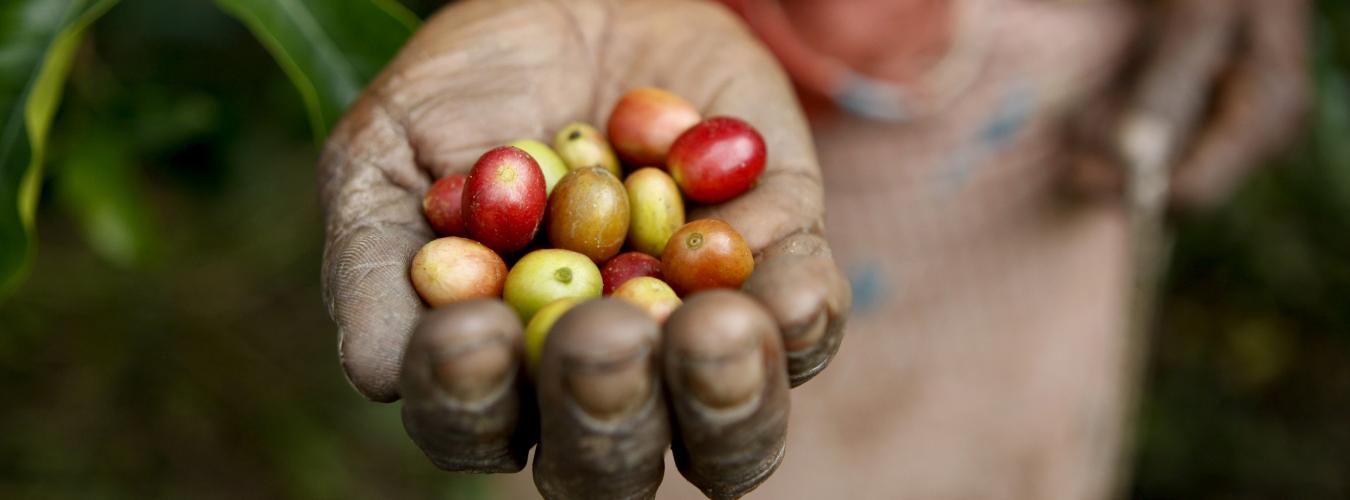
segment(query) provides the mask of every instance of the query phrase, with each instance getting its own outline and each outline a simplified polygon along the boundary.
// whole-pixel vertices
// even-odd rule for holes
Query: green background
[[[39,246],[28,277],[0,310],[0,498],[475,498],[485,495],[480,480],[435,471],[403,434],[396,405],[366,404],[343,380],[335,358],[333,330],[318,297],[322,233],[315,186],[314,123],[328,122],[331,109],[312,116],[284,70],[246,26],[207,1],[129,0],[115,7],[91,29],[76,56],[61,110],[54,121],[37,219]],[[1317,98],[1306,135],[1289,154],[1256,175],[1229,208],[1182,223],[1151,354],[1134,452],[1130,497],[1153,499],[1350,498],[1350,133],[1350,7],[1343,1],[1325,0],[1315,28]],[[403,2],[424,17],[435,1]]]

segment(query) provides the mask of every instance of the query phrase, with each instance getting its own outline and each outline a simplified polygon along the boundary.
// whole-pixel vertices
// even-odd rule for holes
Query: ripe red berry
[[[634,251],[617,255],[606,262],[601,270],[603,285],[603,294],[609,295],[626,282],[631,279],[644,276],[662,279],[661,261],[650,255],[640,252]]]
[[[691,199],[704,203],[719,203],[735,197],[750,189],[765,168],[766,146],[760,134],[746,122],[731,117],[713,117],[701,122],[680,135],[671,147],[667,160],[667,168],[683,193]]]
[[[423,200],[423,208],[428,221],[435,232],[442,236],[462,236],[465,231],[462,207],[462,194],[466,179],[465,175],[450,175],[437,180],[427,191]]]
[[[524,248],[534,237],[542,221],[547,201],[546,181],[536,161],[527,153],[515,147],[503,146],[491,150],[481,156],[468,174],[463,193],[463,214],[468,235],[499,253],[510,253]]]

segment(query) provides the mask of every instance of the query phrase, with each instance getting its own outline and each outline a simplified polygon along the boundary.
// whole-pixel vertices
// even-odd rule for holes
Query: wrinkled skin
[[[908,291],[855,318],[852,344],[834,369],[796,394],[789,458],[765,498],[1098,498],[1107,492],[1124,431],[1123,294],[1128,272],[1122,212],[1113,204],[1128,166],[1121,131],[1141,113],[1166,117],[1174,208],[1203,207],[1217,202],[1293,131],[1306,97],[1306,1],[1232,0],[1115,1],[992,0],[997,9],[994,64],[970,96],[940,115],[894,126],[841,115],[818,123],[815,133],[831,175],[831,230],[841,263],[886,257],[880,274],[901,276]],[[747,235],[760,262],[745,288],[770,312],[781,338],[765,339],[764,368],[783,362],[794,384],[818,373],[839,345],[838,327],[851,299],[820,234],[820,192],[807,135],[776,67],[722,12],[696,4],[577,2],[466,2],[433,17],[334,134],[320,169],[330,239],[324,272],[327,299],[341,333],[343,365],[358,391],[381,402],[399,397],[399,368],[437,356],[458,359],[465,346],[490,346],[456,363],[431,363],[440,370],[403,370],[404,419],[415,441],[443,468],[484,472],[520,470],[539,429],[541,449],[577,449],[574,436],[587,436],[629,451],[568,465],[546,460],[534,477],[555,496],[646,495],[661,481],[648,459],[667,444],[682,448],[678,465],[707,496],[734,496],[755,485],[779,448],[760,444],[747,456],[718,455],[715,416],[755,414],[772,425],[742,419],[720,427],[751,443],[774,443],[787,405],[776,382],[763,377],[762,392],[732,412],[709,412],[677,370],[710,357],[696,348],[643,359],[585,394],[597,408],[616,414],[621,426],[580,417],[561,383],[543,387],[544,415],[532,415],[530,386],[521,381],[514,329],[494,301],[457,305],[436,314],[457,336],[427,325],[403,358],[402,342],[424,312],[406,283],[406,260],[429,235],[412,202],[435,175],[462,171],[486,148],[517,137],[544,137],[572,118],[601,124],[608,106],[627,88],[647,83],[667,87],[691,99],[702,112],[747,117],[769,140],[769,185],[738,204],[712,209]],[[936,175],[963,138],[997,107],[1001,83],[1029,74],[1043,95],[1025,130],[960,190]],[[612,347],[629,345],[651,328],[615,305],[582,309],[555,341],[572,347],[578,337]],[[665,340],[702,341],[733,359],[762,321],[743,318],[735,335],[681,328]],[[684,313],[753,318],[752,306],[727,312],[722,301],[690,300]],[[1068,204],[1052,198],[1051,176],[1094,196],[1094,203]],[[552,373],[585,380],[588,370],[567,374],[566,349],[553,349]],[[743,361],[717,364],[709,373],[756,373]],[[635,405],[603,399],[604,393],[646,395]],[[853,66],[886,76],[888,65],[848,59]],[[630,318],[612,328],[596,328],[617,316]],[[897,35],[894,23],[877,22],[878,30]],[[681,439],[679,427],[701,426]]]
[[[798,385],[820,371],[837,349],[849,303],[849,291],[821,237],[824,197],[810,134],[787,81],[773,60],[726,10],[708,3],[673,1],[477,1],[458,2],[432,17],[353,106],[328,141],[320,165],[320,189],[326,216],[325,299],[339,330],[339,357],[349,381],[367,398],[385,403],[404,397],[404,420],[412,438],[438,466],[455,471],[499,472],[520,470],[542,420],[534,477],[540,490],[553,498],[643,497],[657,489],[672,426],[701,439],[684,450],[691,481],[713,497],[737,495],[758,485],[781,460],[788,381]],[[434,236],[419,210],[422,194],[436,177],[466,171],[483,151],[518,138],[546,138],[569,121],[582,120],[601,126],[614,103],[627,89],[659,85],[688,99],[705,114],[737,116],[758,127],[769,147],[768,167],[755,190],[724,204],[691,210],[690,218],[717,217],[729,222],[743,235],[762,262],[751,286],[720,317],[761,319],[718,324],[732,339],[753,339],[768,350],[745,351],[744,344],[703,338],[695,320],[666,334],[702,343],[700,348],[671,351],[658,363],[655,340],[642,337],[660,329],[632,306],[607,300],[580,306],[563,316],[546,343],[537,419],[521,371],[520,324],[492,300],[450,305],[418,328],[428,311],[408,283],[408,262],[419,247]],[[662,385],[662,377],[726,372],[778,374],[747,378],[733,401],[704,386]],[[736,450],[700,444],[733,427],[752,447]],[[796,259],[820,272],[798,277],[791,266],[770,264],[778,258]],[[602,441],[608,449],[577,456],[555,452],[594,446]],[[797,340],[789,353],[778,335]],[[717,411],[697,401],[718,400]]]

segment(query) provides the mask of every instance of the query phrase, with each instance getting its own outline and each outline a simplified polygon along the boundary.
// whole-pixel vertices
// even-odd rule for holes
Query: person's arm
[[[1142,39],[1139,70],[1129,77],[1132,84],[1120,86],[1118,95],[1102,98],[1103,108],[1085,116],[1080,133],[1082,152],[1070,179],[1078,191],[1096,194],[1121,192],[1126,170],[1154,162],[1170,168],[1169,196],[1173,210],[1194,210],[1215,206],[1234,192],[1248,174],[1291,140],[1299,129],[1310,94],[1308,46],[1311,33],[1308,0],[1174,0],[1152,3],[1146,13],[1146,36]]]

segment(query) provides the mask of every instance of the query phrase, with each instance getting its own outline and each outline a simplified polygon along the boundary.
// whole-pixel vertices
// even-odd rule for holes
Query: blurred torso
[[[854,284],[855,308],[841,352],[826,372],[794,392],[788,451],[783,466],[751,498],[971,498],[1078,499],[1103,497],[1108,491],[1120,445],[1125,361],[1125,294],[1128,284],[1125,221],[1118,206],[1071,203],[1057,193],[1067,114],[1102,92],[1132,35],[1132,14],[1113,2],[989,1],[984,21],[954,22],[954,37],[971,36],[960,29],[990,29],[976,83],[937,114],[907,124],[885,124],[831,112],[816,117],[814,130],[827,187],[827,229],[837,259]],[[933,0],[902,0],[870,17],[857,14],[884,1],[824,2],[797,0],[801,33],[865,73],[901,81],[919,76],[948,45],[938,34],[951,11],[934,5],[930,24],[904,20]],[[892,60],[866,47],[868,33],[900,47]],[[898,36],[875,18],[917,29],[912,37]],[[671,472],[664,489],[688,488]],[[875,19],[863,25],[828,25],[844,19]],[[851,34],[830,44],[830,33]]]

